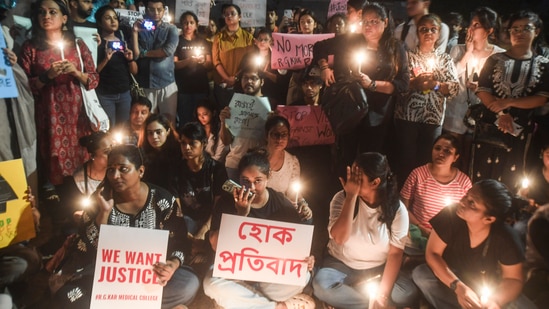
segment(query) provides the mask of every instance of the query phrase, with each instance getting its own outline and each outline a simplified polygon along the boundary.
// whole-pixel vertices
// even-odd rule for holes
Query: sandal
[[[294,296],[284,302],[284,303],[288,309],[314,309],[315,307],[315,302],[312,297],[306,294],[301,293]]]

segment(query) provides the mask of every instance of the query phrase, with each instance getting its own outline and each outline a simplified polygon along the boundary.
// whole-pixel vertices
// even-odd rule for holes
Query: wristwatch
[[[451,282],[449,286],[451,290],[455,292],[455,291],[457,287],[457,285],[460,281],[459,279],[455,279],[455,280]]]

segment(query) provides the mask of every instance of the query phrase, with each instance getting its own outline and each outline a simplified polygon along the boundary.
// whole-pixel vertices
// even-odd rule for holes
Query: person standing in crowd
[[[209,19],[208,25],[206,29],[205,38],[209,43],[212,43],[216,34],[218,33],[218,29],[217,24],[214,19]]]
[[[51,184],[58,185],[62,183],[63,177],[72,175],[76,168],[82,165],[86,157],[85,150],[77,144],[79,138],[91,132],[90,124],[84,110],[80,83],[88,89],[93,89],[97,87],[99,77],[96,71],[90,51],[81,40],[76,41],[73,33],[68,10],[63,1],[59,0],[39,0],[31,15],[34,26],[32,30],[32,39],[25,42],[22,48],[20,63],[29,78],[29,83],[33,92],[35,101],[35,115],[38,138],[39,158],[39,168],[42,173],[41,180],[45,189],[51,190]],[[81,51],[84,68],[80,68],[80,62],[75,44],[78,44]],[[63,48],[58,44],[63,43]]]
[[[534,126],[532,121],[534,110],[546,104],[549,98],[549,60],[533,52],[532,47],[536,41],[543,26],[542,22],[538,15],[530,11],[521,11],[510,16],[508,29],[511,37],[511,48],[504,53],[495,54],[488,58],[480,74],[479,83],[476,94],[487,109],[481,121],[491,125],[497,121],[498,130],[492,133],[491,137],[502,142],[501,146],[493,145],[477,140],[475,145],[472,180],[492,178],[501,181],[511,188],[515,187],[525,171],[524,161],[531,146],[529,142]]]
[[[417,290],[411,281],[399,274],[408,232],[408,213],[405,207],[399,200],[396,180],[390,169],[387,158],[383,154],[370,152],[358,155],[352,166],[346,168],[346,179],[339,177],[343,189],[334,196],[330,204],[330,215],[328,229],[330,238],[323,264],[313,280],[314,295],[327,304],[339,308],[353,309],[376,308],[386,308],[390,306],[408,306],[415,301]],[[377,292],[373,295],[363,292],[370,281],[378,283]]]
[[[434,0],[407,0],[406,9],[408,19],[403,23],[397,26],[394,32],[395,37],[403,42],[407,50],[413,50],[418,46],[419,40],[419,34],[417,24],[420,18],[429,13],[429,7]],[[446,51],[450,31],[448,25],[441,23],[438,38],[435,44],[436,49],[442,54]]]
[[[204,39],[198,36],[198,17],[193,13],[188,11],[181,14],[180,21],[182,31],[176,51],[175,56],[175,68],[176,80],[178,87],[178,126],[181,127],[188,122],[191,122],[198,103],[208,98],[209,90],[207,71],[212,69],[211,52],[210,44]]]
[[[362,8],[362,33],[343,35],[316,43],[313,52],[314,56],[313,63],[318,64],[321,71],[321,77],[327,87],[335,83],[358,77],[362,86],[366,90],[369,111],[358,127],[352,132],[348,134],[340,134],[337,138],[337,158],[339,163],[338,174],[343,175],[345,167],[351,165],[358,153],[374,151],[387,154],[389,134],[393,120],[394,103],[401,94],[407,91],[409,82],[409,68],[405,50],[400,42],[393,37],[394,26],[392,19],[384,7],[377,3],[370,3]],[[370,59],[363,62],[360,71],[357,70],[358,64],[356,60],[356,53],[363,53],[365,59]],[[328,65],[328,55],[334,55],[333,71]]]
[[[97,70],[100,76],[99,84],[96,90],[101,105],[109,117],[110,127],[113,128],[117,125],[123,125],[129,120],[131,103],[130,84],[130,74],[137,74],[137,65],[134,59],[132,50],[127,46],[123,36],[119,29],[119,21],[118,16],[114,9],[109,6],[104,6],[97,10],[95,17],[101,38],[101,43],[98,47],[98,61]]]
[[[368,4],[368,0],[348,0],[347,3],[347,25],[349,32],[361,32],[361,26],[360,24],[362,20],[362,10],[365,5]]]
[[[446,53],[450,53],[453,47],[457,45],[458,43],[460,34],[463,28],[463,17],[460,13],[456,12],[450,12],[449,15],[449,25],[450,33],[446,49]]]
[[[480,101],[475,94],[478,80],[478,75],[488,57],[496,53],[504,52],[505,50],[496,45],[490,43],[489,38],[497,28],[497,13],[488,7],[480,7],[471,12],[471,20],[466,34],[465,44],[459,44],[451,50],[450,56],[454,61],[459,79],[460,88],[456,96],[447,100],[445,115],[443,123],[443,131],[452,134],[458,138],[462,152],[459,161],[458,167],[464,172],[469,173],[472,134],[464,122],[464,118],[470,105],[480,104]]]
[[[212,58],[214,69],[214,97],[220,110],[228,105],[233,94],[235,85],[237,82],[236,78],[241,61],[245,54],[252,50],[253,46],[253,36],[240,27],[241,14],[241,10],[239,6],[235,4],[222,4],[222,14],[225,19],[225,26],[219,33],[215,35],[212,45]]]
[[[86,27],[91,28],[96,28],[95,22],[91,22],[86,19],[91,16],[94,9],[94,3],[90,0],[70,0],[68,1],[70,12],[70,17],[72,20],[74,26]]]
[[[447,98],[452,98],[458,93],[459,87],[455,66],[449,55],[444,52],[440,52],[434,47],[438,39],[441,27],[441,21],[439,17],[433,14],[426,14],[417,21],[417,28],[419,40],[419,45],[413,49],[408,51],[408,61],[411,74],[409,94],[402,100],[396,104],[395,113],[395,126],[401,152],[399,176],[407,177],[414,168],[428,163],[431,159],[431,148],[436,138],[441,134]]]
[[[476,182],[458,204],[445,208],[429,222],[434,226],[427,243],[426,262],[413,270],[413,279],[429,303],[436,308],[513,308],[530,309],[537,308],[521,292],[524,283],[522,265],[524,254],[516,234],[505,222],[506,216],[517,210],[517,204],[504,184],[492,179]]]
[[[178,31],[176,27],[161,20],[164,16],[166,3],[165,0],[148,0],[146,3],[146,12],[144,21],[141,19],[136,21],[133,26],[133,48],[139,69],[137,80],[142,87],[153,106],[152,112],[165,114],[172,123],[175,123],[177,112],[177,86],[175,82],[174,69],[174,61],[173,57],[178,44]]]
[[[271,33],[278,32],[278,25],[277,27],[278,16],[276,10],[276,8],[269,6],[267,8],[266,22],[265,29],[271,32]]]
[[[347,20],[346,16],[342,13],[336,13],[327,20],[326,25],[326,33],[333,33],[337,35],[345,34],[347,30]]]

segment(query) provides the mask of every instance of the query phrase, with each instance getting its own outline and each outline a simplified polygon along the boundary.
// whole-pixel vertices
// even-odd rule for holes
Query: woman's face
[[[268,148],[271,150],[284,150],[287,146],[289,139],[289,135],[290,133],[288,128],[281,122],[278,122],[268,133]]]
[[[336,17],[331,21],[329,25],[328,30],[330,33],[334,33],[337,35],[345,33],[346,27],[345,21],[344,19],[340,17]]]
[[[272,41],[270,35],[265,33],[261,33],[255,41],[255,43],[259,50],[269,50],[271,46]]]
[[[100,166],[101,167],[105,167],[107,166],[108,156],[111,150],[112,141],[111,140],[109,136],[106,136],[100,141],[98,149],[93,153],[93,158],[94,164],[96,164]]]
[[[548,148],[544,150],[541,155],[542,157],[543,164],[545,168],[549,168],[549,148]]]
[[[68,16],[62,14],[61,10],[58,4],[51,0],[43,1],[39,9],[38,19],[40,27],[46,31],[61,31],[62,27],[68,21]]]
[[[256,196],[252,203],[257,202],[258,197],[262,195],[266,189],[268,181],[268,175],[267,175],[260,171],[259,167],[253,165],[246,168],[241,172],[240,177],[240,184],[245,187],[250,189]]]
[[[418,26],[418,33],[419,43],[420,47],[430,48],[434,48],[435,44],[439,37],[440,26],[432,21],[428,20],[426,22]]]
[[[432,163],[435,165],[447,166],[449,167],[460,157],[456,153],[456,149],[448,139],[440,138],[434,145],[432,149]]]
[[[372,42],[379,42],[380,39],[387,25],[387,20],[383,20],[376,12],[372,11],[367,11],[363,13],[362,20],[362,32],[367,41]]]
[[[118,30],[119,24],[117,15],[115,11],[113,10],[107,10],[101,19],[101,26],[103,30],[103,31],[107,32],[112,33]]]
[[[231,6],[229,6],[223,11],[223,15],[227,26],[234,26],[232,27],[238,26],[241,19],[241,17],[235,7]]]
[[[484,220],[491,218],[486,213],[487,209],[485,203],[482,198],[480,190],[477,185],[473,185],[473,186],[467,193],[460,201],[457,206],[458,207],[456,212],[457,216],[464,220],[468,223],[477,223],[481,222],[488,223]]]
[[[470,23],[469,30],[471,33],[473,40],[473,41],[480,42],[487,40],[488,37],[492,30],[488,31],[484,28],[480,22],[479,18],[476,16],[474,16],[471,21]]]
[[[301,33],[304,34],[313,34],[314,30],[316,27],[316,23],[313,17],[309,15],[301,15],[299,19],[299,28]]]
[[[217,27],[215,21],[211,20],[209,20],[208,27],[211,34],[213,34],[217,33]]]
[[[540,29],[537,29],[533,23],[527,18],[517,20],[513,22],[509,29],[510,40],[512,47],[531,47],[534,40],[540,32]]]
[[[167,137],[170,133],[169,128],[167,131],[160,123],[156,121],[155,121],[146,126],[146,131],[147,139],[149,143],[153,148],[158,150],[163,146],[167,139]]]
[[[197,28],[197,24],[193,17],[190,15],[186,15],[185,17],[181,19],[181,26],[185,35],[193,35],[195,32]]]
[[[127,157],[121,154],[117,154],[119,155],[109,156],[106,174],[107,179],[112,189],[116,192],[122,192],[139,184],[145,168],[141,166],[137,169],[134,164],[129,161]]]
[[[203,156],[204,145],[201,141],[197,140],[193,140],[183,135],[181,135],[180,140],[180,144],[181,150],[183,157],[187,160],[191,160],[197,158],[199,158]]]
[[[130,116],[130,122],[133,128],[140,128],[144,125],[145,121],[149,115],[150,111],[150,110],[147,106],[139,104],[135,104],[131,107]]]
[[[203,107],[198,107],[197,110],[197,116],[198,120],[202,126],[206,126],[206,125],[210,124],[212,116],[212,112],[207,108]]]

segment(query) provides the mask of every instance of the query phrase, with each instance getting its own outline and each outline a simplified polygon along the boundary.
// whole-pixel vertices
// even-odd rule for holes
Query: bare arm
[[[400,249],[392,245],[390,245],[386,264],[384,269],[379,288],[376,301],[378,304],[383,305],[384,309],[388,304],[388,300],[390,296],[395,282],[398,276],[403,257],[403,249]]]
[[[357,167],[352,168],[347,166],[347,179],[346,183],[341,177],[340,180],[345,191],[345,199],[342,207],[341,212],[330,230],[330,234],[336,243],[341,244],[345,243],[349,238],[351,233],[354,211],[357,203],[358,195],[362,182],[362,171]]]

